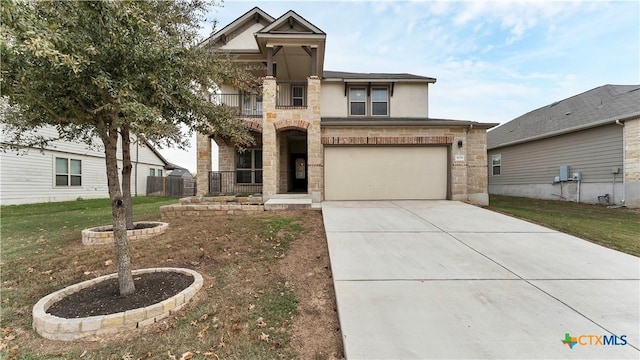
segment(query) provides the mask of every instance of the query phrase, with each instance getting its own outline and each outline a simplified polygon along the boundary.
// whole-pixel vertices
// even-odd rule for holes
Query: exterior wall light
[[[458,148],[462,148],[463,146],[463,142],[462,140],[458,140],[457,144]]]

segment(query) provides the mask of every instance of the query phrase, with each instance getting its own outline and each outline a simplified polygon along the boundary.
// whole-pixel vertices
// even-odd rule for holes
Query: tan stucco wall
[[[426,84],[404,83],[396,83],[394,87],[394,94],[390,98],[390,117],[417,117],[424,118],[428,117],[428,87]]]
[[[390,95],[389,112],[391,117],[422,118],[428,117],[428,88],[427,84],[421,83],[395,83],[393,96]],[[321,103],[321,117],[348,117],[348,94],[346,97],[344,83],[340,82],[322,82]],[[379,84],[385,86],[388,84]]]
[[[347,98],[344,94],[344,83],[340,82],[322,82],[322,90],[320,98],[321,114],[322,117],[346,117],[348,112]]]
[[[229,49],[254,50],[258,50],[258,47],[255,38],[254,34],[266,26],[262,23],[254,23],[249,26],[244,26],[228,35],[229,40],[227,44],[222,45],[220,48],[225,50]]]

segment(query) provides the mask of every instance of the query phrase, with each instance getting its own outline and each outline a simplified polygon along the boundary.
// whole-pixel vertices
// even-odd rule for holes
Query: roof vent
[[[567,116],[571,114],[571,111],[567,111],[565,114],[566,116],[567,114]]]

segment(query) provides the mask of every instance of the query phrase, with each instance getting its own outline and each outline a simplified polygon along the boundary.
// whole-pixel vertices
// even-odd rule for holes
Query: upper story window
[[[492,155],[492,175],[500,175],[501,173],[501,154],[496,154]]]
[[[349,87],[349,116],[389,116],[389,91],[388,87],[373,87],[369,88],[362,86]]]
[[[55,184],[57,187],[66,186],[82,186],[82,164],[81,160],[65,158],[55,157]]]
[[[349,115],[362,116],[366,115],[366,106],[367,92],[365,87],[352,87],[349,91]]]
[[[371,91],[371,114],[374,116],[385,116],[389,115],[388,106],[389,103],[388,90],[387,88],[377,88],[373,87]]]
[[[305,86],[303,85],[292,85],[292,105],[296,107],[300,107],[304,106],[304,92]]]

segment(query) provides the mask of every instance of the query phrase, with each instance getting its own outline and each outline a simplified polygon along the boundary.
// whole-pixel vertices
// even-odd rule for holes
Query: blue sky
[[[220,29],[256,5],[276,18],[291,9],[327,33],[324,70],[362,72],[404,72],[437,78],[437,82],[430,87],[429,117],[504,123],[527,112],[605,84],[640,84],[640,1],[368,1],[227,1],[220,7],[212,8],[208,20],[217,19]],[[168,149],[161,151],[170,161],[195,171],[195,150],[184,152]],[[206,36],[211,32],[212,25],[207,23],[201,33]]]

